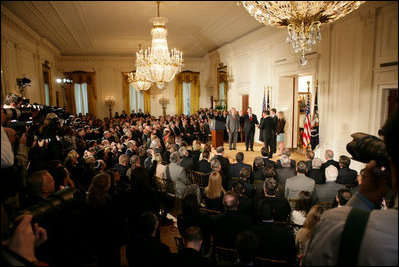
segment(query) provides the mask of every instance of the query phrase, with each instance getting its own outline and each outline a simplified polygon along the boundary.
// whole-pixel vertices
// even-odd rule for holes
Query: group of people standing
[[[229,146],[230,150],[235,150],[237,141],[238,134],[241,130],[239,124],[243,123],[243,128],[245,135],[245,140],[246,152],[250,148],[253,152],[254,136],[256,127],[260,128],[259,140],[263,142],[268,151],[268,156],[271,157],[277,151],[277,141],[279,144],[279,155],[283,154],[284,144],[284,130],[286,122],[284,117],[284,113],[280,111],[276,114],[276,109],[266,110],[263,111],[262,117],[259,124],[257,116],[252,113],[252,108],[248,106],[247,113],[244,115],[242,111],[240,116],[235,108],[231,108],[230,113],[226,119],[226,130],[229,136]]]

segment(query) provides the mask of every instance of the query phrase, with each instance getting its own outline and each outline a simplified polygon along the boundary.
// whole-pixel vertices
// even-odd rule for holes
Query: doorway
[[[279,85],[277,93],[278,104],[277,109],[279,111],[283,111],[286,120],[285,135],[285,142],[284,147],[292,149],[296,149],[299,151],[303,151],[303,135],[305,122],[307,101],[309,95],[309,110],[311,109],[313,86],[313,75],[307,75],[305,74],[301,75],[295,74],[297,75],[284,76],[280,76],[279,81]]]

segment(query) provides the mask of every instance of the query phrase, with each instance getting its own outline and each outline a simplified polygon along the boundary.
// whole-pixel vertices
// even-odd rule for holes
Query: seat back
[[[215,249],[215,260],[217,263],[220,262],[229,262],[233,263],[237,261],[238,257],[238,253],[236,249],[227,248],[218,246]]]
[[[183,250],[185,246],[184,247],[184,242],[182,237],[175,236],[174,238],[176,247],[178,253],[181,253]]]
[[[205,214],[210,216],[213,215],[220,214],[220,211],[216,210],[208,209],[201,207],[200,209],[200,213]]]
[[[156,186],[157,191],[161,193],[166,193],[166,178],[155,176],[154,177],[154,178]]]
[[[199,185],[201,187],[205,187],[204,182],[205,178],[204,180],[206,174],[199,172],[188,169],[185,169],[188,177],[191,182],[191,183]]]
[[[325,209],[328,210],[326,209],[331,209],[333,206],[333,201],[329,201],[327,202],[323,202],[317,203],[320,205]]]

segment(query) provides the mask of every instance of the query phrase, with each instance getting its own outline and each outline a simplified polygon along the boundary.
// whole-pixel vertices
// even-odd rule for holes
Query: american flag
[[[262,119],[263,117],[263,111],[266,110],[266,106],[265,93],[265,89],[264,91],[264,95],[262,105]]]
[[[316,88],[316,94],[315,99],[314,110],[312,120],[311,139],[311,147],[313,151],[319,143],[319,124],[318,105],[318,97],[317,86]]]
[[[307,94],[307,95],[306,114],[304,127],[303,144],[304,149],[308,147],[310,143],[311,134],[311,130],[310,111],[310,105],[309,94]]]

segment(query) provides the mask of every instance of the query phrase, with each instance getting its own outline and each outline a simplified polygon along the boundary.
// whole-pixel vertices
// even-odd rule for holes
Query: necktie
[[[252,115],[250,115],[250,122],[252,122]]]

